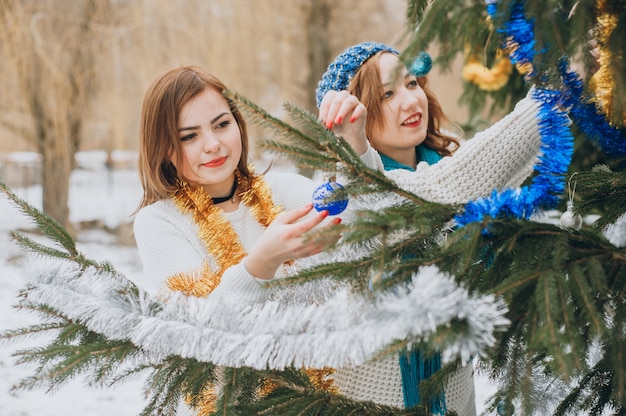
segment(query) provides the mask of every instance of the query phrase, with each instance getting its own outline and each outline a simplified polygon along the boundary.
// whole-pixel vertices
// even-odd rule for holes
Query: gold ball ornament
[[[475,84],[482,90],[487,91],[494,91],[498,90],[506,85],[513,70],[513,66],[510,62],[508,58],[499,52],[497,59],[492,68],[488,68],[480,63],[474,55],[470,55],[467,59],[462,71],[462,76],[465,81]]]

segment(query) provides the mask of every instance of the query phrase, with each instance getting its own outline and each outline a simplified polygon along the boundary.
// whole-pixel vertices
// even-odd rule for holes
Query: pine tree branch
[[[193,359],[188,359],[176,356],[169,356],[161,361],[158,365],[152,365],[153,369],[148,381],[150,395],[148,403],[141,413],[142,416],[152,416],[168,414],[175,414],[180,400],[184,398],[192,398],[191,404],[198,405],[197,400],[205,396],[201,395],[205,388],[216,382],[215,365],[203,363]]]
[[[328,157],[318,151],[319,150],[308,151],[302,147],[298,147],[274,140],[265,140],[260,143],[260,146],[281,154],[287,156],[302,168],[308,168],[317,169],[321,166],[326,166],[328,171],[334,169],[335,165],[335,159]]]
[[[352,400],[340,395],[330,393],[323,390],[315,389],[308,380],[289,377],[285,378],[283,374],[270,373],[269,378],[280,386],[261,401],[255,402],[245,405],[236,407],[237,414],[298,416],[311,415],[329,416],[333,415],[396,416],[404,415],[419,416],[426,416],[430,414],[422,407],[413,408],[409,410],[402,410],[369,402]]]
[[[353,150],[350,145],[322,126],[313,114],[286,102],[284,107],[297,122],[305,124],[307,131],[311,131],[315,138],[271,115],[261,108],[245,98],[235,93],[225,91],[224,95],[229,99],[234,101],[250,118],[261,125],[272,129],[280,136],[285,138],[292,145],[287,147],[281,144],[278,149],[272,147],[277,141],[260,141],[260,147],[275,151],[288,149],[288,156],[295,156],[297,160],[301,155],[314,155],[318,152],[321,156],[316,160],[306,159],[311,164],[317,169],[329,172],[339,172],[351,180],[361,180],[371,188],[370,192],[385,192],[394,193],[418,205],[422,205],[424,200],[394,184],[380,171],[367,167]],[[350,194],[354,195],[349,184],[346,189]]]
[[[22,233],[16,232],[11,232],[10,234],[17,244],[25,249],[25,250],[51,257],[62,258],[79,263],[84,267],[93,266],[100,267],[108,270],[112,269],[110,265],[102,265],[94,261],[89,259],[77,250],[76,245],[73,239],[63,226],[53,218],[41,210],[37,209],[15,194],[7,185],[0,181],[0,191],[6,195],[18,208],[23,213],[34,222],[38,229],[44,233],[44,235],[61,247],[66,251],[61,251],[36,242]]]
[[[429,1],[425,0],[407,0],[406,21],[409,27],[412,28],[416,26],[422,19],[425,10],[428,5]]]
[[[595,167],[590,171],[576,172],[569,180],[575,184],[579,201],[575,205],[576,211],[583,215],[595,212],[601,213],[601,216],[593,223],[593,230],[600,231],[606,229],[609,225],[615,223],[624,213],[624,207],[626,207],[626,173],[623,168],[618,171],[611,170],[611,166],[604,165]],[[612,163],[618,165],[621,161],[618,159]]]
[[[60,223],[42,211],[34,207],[15,194],[4,182],[0,181],[0,191],[4,193],[23,213],[37,225],[37,228],[44,232],[49,238],[57,243],[67,251],[70,256],[77,256],[78,252],[72,238]]]
[[[594,354],[592,339],[607,347],[601,356],[607,367],[617,371],[607,377],[613,387],[612,393],[599,403],[594,404],[598,410],[615,401],[615,395],[619,396],[624,376],[622,356],[609,353],[617,341],[616,347],[623,347],[623,332],[614,340],[615,331],[607,327],[625,318],[622,311],[616,312],[607,320],[606,310],[616,311],[613,300],[621,297],[626,277],[622,276],[626,266],[625,249],[612,246],[603,236],[584,228],[579,231],[563,230],[553,225],[528,221],[490,220],[487,233],[479,224],[455,231],[439,258],[439,267],[456,274],[457,278],[468,283],[475,289],[501,294],[507,299],[509,308],[508,316],[512,324],[505,332],[497,334],[503,339],[492,355],[494,367],[506,372],[509,382],[506,388],[518,392],[527,409],[532,408],[532,396],[535,382],[535,366],[540,365],[549,374],[553,374],[563,382],[580,377],[591,372],[584,358]],[[481,279],[476,279],[472,264],[466,259],[455,260],[453,256],[462,250],[467,250],[489,261],[480,273]],[[489,247],[488,259],[481,255],[481,247]],[[597,385],[596,400],[602,394]]]

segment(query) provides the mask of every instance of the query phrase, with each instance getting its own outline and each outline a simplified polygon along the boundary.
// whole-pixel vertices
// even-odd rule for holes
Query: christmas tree
[[[144,415],[173,414],[184,397],[202,414],[361,415],[429,415],[426,406],[403,410],[347,399],[333,390],[332,367],[359,363],[378,354],[396,353],[412,345],[446,353],[449,363],[439,375],[421,384],[425,397],[434,396],[456,364],[478,354],[501,387],[490,403],[501,414],[601,414],[606,411],[625,415],[626,385],[626,271],[625,178],[623,156],[626,152],[625,73],[622,62],[626,32],[626,4],[622,1],[410,1],[407,10],[409,45],[401,54],[408,58],[436,43],[440,54],[434,63],[445,66],[459,53],[466,54],[468,65],[487,63],[510,77],[489,83],[467,70],[468,86],[463,100],[480,109],[490,94],[497,103],[513,103],[532,86],[541,105],[542,157],[530,182],[520,189],[505,190],[461,206],[439,204],[423,200],[389,181],[382,173],[367,168],[349,146],[318,123],[316,116],[289,104],[285,105],[294,123],[282,122],[237,94],[227,93],[251,119],[270,127],[278,137],[263,141],[264,148],[290,156],[297,164],[341,179],[345,188],[333,196],[358,206],[333,259],[310,267],[273,287],[277,298],[294,300],[243,311],[239,306],[179,298],[164,303],[145,294],[110,265],[93,262],[78,252],[69,234],[46,214],[31,207],[1,184],[0,189],[26,213],[56,245],[49,247],[16,232],[13,236],[25,249],[51,257],[20,298],[20,307],[40,313],[42,324],[2,334],[7,338],[52,332],[54,341],[19,352],[22,361],[39,363],[38,370],[22,387],[58,386],[80,374],[95,384],[121,381],[137,372],[148,371],[150,399]],[[606,164],[573,171],[574,141],[586,142],[603,154]],[[566,211],[554,221],[546,221],[541,212],[557,209]],[[555,106],[568,110],[571,126],[551,110]],[[505,57],[512,67],[498,66]]]

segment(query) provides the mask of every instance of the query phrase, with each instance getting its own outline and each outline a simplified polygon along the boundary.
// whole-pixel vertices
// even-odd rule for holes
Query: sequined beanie
[[[331,90],[338,91],[346,90],[352,78],[363,64],[373,55],[381,51],[386,51],[394,54],[399,55],[398,51],[392,47],[382,43],[376,42],[363,42],[347,49],[338,56],[328,67],[318,84],[316,91],[316,100],[318,109],[323,98],[327,92]],[[413,63],[409,68],[409,72],[419,77],[425,76],[429,72],[432,67],[432,61],[429,55],[425,52],[420,52]]]

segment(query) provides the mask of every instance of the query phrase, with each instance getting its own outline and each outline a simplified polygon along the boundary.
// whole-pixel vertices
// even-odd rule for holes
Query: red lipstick
[[[202,165],[202,166],[210,168],[220,167],[221,166],[226,162],[227,158],[228,157],[220,157],[203,164]]]

